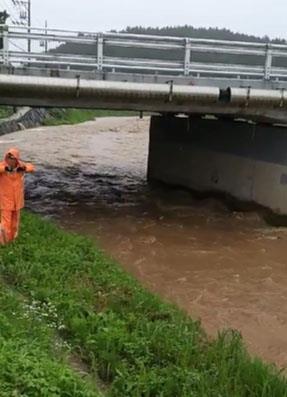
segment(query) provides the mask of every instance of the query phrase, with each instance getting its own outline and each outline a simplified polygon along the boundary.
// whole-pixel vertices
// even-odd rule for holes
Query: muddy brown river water
[[[104,250],[122,263],[123,267],[141,280],[143,284],[166,299],[176,303],[194,317],[201,319],[206,330],[212,335],[222,328],[235,328],[241,331],[251,352],[284,367],[287,363],[287,228],[275,228],[267,225],[256,212],[233,212],[217,200],[211,199],[196,200],[190,193],[165,187],[150,187],[146,182],[149,120],[132,118],[105,118],[75,126],[43,127],[11,134],[0,138],[0,149],[2,154],[10,145],[21,148],[23,158],[34,162],[37,167],[37,174],[27,177],[27,206],[40,214],[53,218],[64,228],[87,235],[96,240]]]

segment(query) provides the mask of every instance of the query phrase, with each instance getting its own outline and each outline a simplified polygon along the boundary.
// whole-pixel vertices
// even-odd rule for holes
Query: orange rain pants
[[[1,241],[2,244],[4,244],[12,241],[17,238],[19,230],[20,220],[20,210],[16,211],[2,210],[1,213],[1,217],[2,233],[1,238],[2,236],[3,242]]]
[[[20,162],[20,155],[17,149],[13,148],[6,152],[5,157],[3,162],[0,162],[0,208],[1,214],[0,237],[0,244],[5,244],[14,240],[18,235],[20,220],[20,211],[24,206],[24,177],[25,173],[34,171],[34,165],[27,163]],[[21,167],[20,172],[6,172],[7,162],[7,157],[10,152],[17,160],[17,167]]]

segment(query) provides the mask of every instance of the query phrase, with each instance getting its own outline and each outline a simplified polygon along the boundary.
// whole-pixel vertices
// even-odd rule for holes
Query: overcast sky
[[[151,26],[182,25],[186,24],[195,26],[228,28],[234,31],[258,35],[262,36],[266,34],[272,37],[278,37],[287,38],[287,0],[236,0],[128,0],[31,0],[33,13],[32,21],[34,26],[41,24],[47,19],[50,27],[65,28],[77,30],[102,31],[113,29],[120,29],[125,27],[138,25]],[[12,10],[12,0],[0,0],[1,6],[9,5]]]

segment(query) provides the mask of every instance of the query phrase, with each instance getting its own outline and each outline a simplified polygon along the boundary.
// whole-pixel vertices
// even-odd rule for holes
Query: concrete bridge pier
[[[255,203],[272,210],[275,214],[287,215],[287,128],[268,125],[261,125],[240,121],[168,116],[153,116],[151,120],[148,172],[148,180],[159,181],[172,185],[185,187],[203,193],[222,193],[244,202]]]

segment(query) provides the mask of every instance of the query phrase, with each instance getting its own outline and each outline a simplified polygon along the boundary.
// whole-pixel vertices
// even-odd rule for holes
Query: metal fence
[[[122,72],[133,73],[205,77],[216,77],[232,79],[253,79],[271,81],[287,81],[287,45],[202,39],[145,35],[109,32],[105,33],[80,32],[55,29],[16,27],[10,27],[2,25],[0,29],[0,38],[2,45],[0,52],[0,62],[6,66],[25,68],[31,67],[40,69],[47,68],[71,70]],[[27,51],[27,43],[31,43],[32,52]]]

